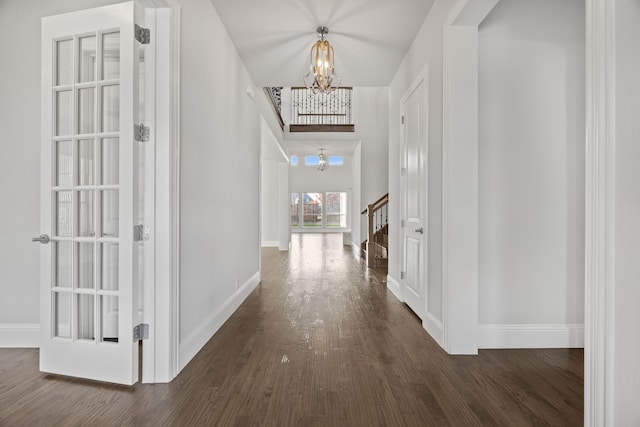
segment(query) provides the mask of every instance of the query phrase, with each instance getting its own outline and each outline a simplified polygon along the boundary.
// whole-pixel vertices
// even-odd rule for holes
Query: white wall
[[[289,176],[289,164],[284,162],[278,163],[279,171],[278,194],[278,222],[279,226],[278,233],[279,238],[278,247],[280,251],[287,251],[290,249],[291,237],[290,214]]]
[[[362,198],[360,210],[364,209],[369,202],[374,202],[388,192],[389,181],[388,166],[388,88],[382,87],[355,87],[354,92],[354,120],[355,126],[354,139],[361,141],[361,153],[362,179],[361,192]]]
[[[261,236],[262,246],[267,247],[280,247],[279,239],[281,226],[279,217],[283,210],[286,212],[286,204],[284,209],[281,204],[280,190],[279,186],[280,180],[280,163],[287,163],[287,158],[284,154],[283,150],[276,136],[268,124],[264,117],[261,117],[261,179],[260,183],[261,217]]]
[[[31,243],[31,237],[40,235],[40,126],[40,23],[41,17],[92,7],[96,7],[120,2],[116,0],[33,0],[27,3],[20,0],[1,0],[0,5],[0,95],[0,128],[3,132],[0,148],[0,197],[3,206],[0,216],[4,225],[0,238],[0,297],[0,346],[39,346],[39,244]]]
[[[584,153],[585,123],[584,109],[585,65],[585,10],[583,0],[541,0],[534,2],[523,0],[501,0],[479,27],[479,323],[493,325],[493,337],[480,333],[480,347],[536,346],[535,342],[520,343],[516,337],[497,336],[496,325],[548,325],[580,335],[560,346],[583,345],[581,326],[584,321]]]
[[[340,166],[330,166],[326,171],[318,171],[315,166],[308,166],[304,164],[304,156],[299,156],[297,165],[291,166],[289,171],[290,183],[289,187],[291,192],[312,192],[335,191],[346,191],[351,189],[352,185],[352,165],[353,159],[349,156],[344,156],[344,164]]]
[[[640,341],[637,328],[640,323],[640,311],[637,306],[640,299],[640,169],[638,165],[640,157],[640,86],[637,79],[640,74],[640,52],[636,43],[640,38],[640,4],[634,0],[615,0],[616,31],[615,90],[615,175],[615,271],[612,275],[615,279],[614,300],[611,306],[614,312],[613,327],[613,336],[606,337],[613,348],[613,396],[607,396],[613,403],[613,426],[640,426],[640,406],[637,402],[637,392],[640,388]]]
[[[263,160],[261,162],[261,244],[265,247],[272,247],[279,246],[278,241],[279,237],[278,210],[278,193],[279,171],[279,163],[274,160]]]
[[[181,0],[182,22],[181,49],[181,107],[182,121],[181,150],[181,205],[180,326],[181,368],[203,346],[259,281],[259,184],[260,162],[260,117],[256,101],[246,95],[246,88],[253,84],[234,46],[209,0]]]

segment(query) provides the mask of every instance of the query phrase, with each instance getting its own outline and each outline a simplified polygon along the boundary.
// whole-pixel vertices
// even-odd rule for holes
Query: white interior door
[[[140,184],[138,178],[139,144],[133,140],[133,124],[139,122],[140,47],[134,36],[134,3],[130,2],[43,18],[42,23],[42,115],[41,220],[42,244],[50,237],[50,243],[41,245],[41,332],[40,369],[45,372],[131,385],[138,380],[138,343],[133,340],[133,327],[139,319],[139,272],[140,242],[134,242],[133,224],[139,217]]]
[[[425,80],[421,79],[412,86],[401,102],[403,118],[402,129],[402,153],[403,169],[402,190],[404,227],[402,229],[402,246],[404,274],[401,280],[403,301],[423,320],[426,313],[426,286],[425,282],[426,274],[425,266],[426,254],[426,209],[427,193],[426,170],[427,137],[426,84]]]

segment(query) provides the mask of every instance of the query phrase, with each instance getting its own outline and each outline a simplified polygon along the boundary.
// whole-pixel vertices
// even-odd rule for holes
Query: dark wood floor
[[[274,249],[263,250],[263,281],[222,328],[172,383],[129,387],[93,383],[41,374],[37,370],[37,349],[0,349],[0,426],[132,425],[239,426],[579,426],[583,425],[583,352],[577,349],[480,351],[478,356],[448,356],[422,329],[418,319],[386,290],[384,272],[369,270],[342,243],[340,235],[294,235],[292,252],[283,254]]]

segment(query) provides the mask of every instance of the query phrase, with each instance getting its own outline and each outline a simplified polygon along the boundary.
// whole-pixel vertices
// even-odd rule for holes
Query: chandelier
[[[319,92],[326,93],[331,93],[340,86],[341,78],[335,75],[334,60],[334,49],[325,37],[329,32],[328,28],[324,26],[320,26],[316,30],[320,38],[312,47],[310,53],[310,60],[309,71],[303,78],[306,87],[315,94]],[[335,77],[337,83],[333,85]]]
[[[317,170],[322,171],[324,171],[328,169],[329,165],[328,163],[326,154],[324,154],[324,149],[320,149],[320,152],[318,156],[319,160],[318,163]]]

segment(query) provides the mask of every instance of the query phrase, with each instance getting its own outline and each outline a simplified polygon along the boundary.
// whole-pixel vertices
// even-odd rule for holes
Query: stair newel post
[[[367,249],[367,266],[373,266],[374,260],[374,255],[373,251],[374,245],[372,244],[374,237],[374,215],[373,204],[368,204],[367,210],[368,220],[368,226]]]

